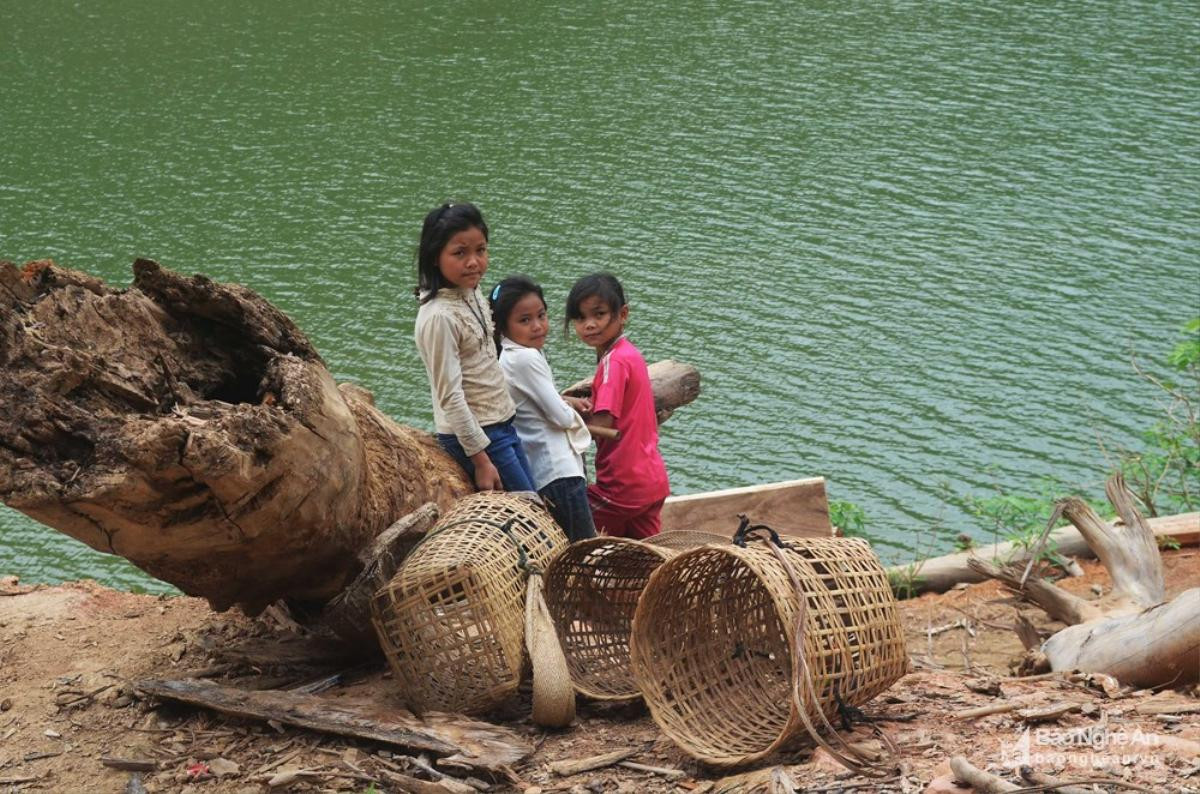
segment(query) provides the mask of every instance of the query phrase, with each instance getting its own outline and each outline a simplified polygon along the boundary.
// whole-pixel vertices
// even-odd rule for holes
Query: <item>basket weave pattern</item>
[[[703,531],[675,530],[660,533],[642,541],[620,538],[599,537],[574,544],[555,558],[547,572],[546,600],[565,654],[575,691],[592,699],[606,701],[631,700],[640,696],[629,665],[629,641],[637,600],[654,570],[666,560],[685,550],[709,543],[728,544],[730,537]]]
[[[478,713],[492,709],[516,692],[521,677],[524,654],[525,564],[544,569],[568,540],[543,506],[515,494],[488,492],[464,497],[440,520],[404,562],[394,578],[377,592],[372,603],[373,621],[384,652],[409,704],[415,709]]]
[[[712,532],[693,530],[672,530],[659,533],[644,540],[645,543],[663,548],[679,551],[695,548],[699,546],[711,543],[720,544],[727,544],[731,542],[731,535],[723,535]]]
[[[550,564],[546,578],[546,601],[560,639],[575,690],[588,697],[599,700],[621,700],[635,698],[639,694],[629,668],[629,638],[638,598],[653,571],[677,552],[630,539],[611,537],[597,537],[572,544]]]
[[[631,655],[633,675],[659,727],[688,753],[712,765],[732,766],[762,758],[799,735],[803,721],[792,709],[792,639],[799,602],[789,575],[771,549],[754,540],[745,549],[734,545],[708,546],[683,553],[661,565],[651,577],[638,604],[633,625]],[[802,584],[805,602],[803,653],[814,691],[800,690],[809,719],[836,714],[838,697],[849,706],[864,703],[899,679],[907,668],[907,655],[895,602],[885,572],[867,543],[857,539],[795,539],[783,553]]]

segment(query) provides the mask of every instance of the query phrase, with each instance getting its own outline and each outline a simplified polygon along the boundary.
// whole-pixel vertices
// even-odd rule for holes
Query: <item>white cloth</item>
[[[514,425],[531,466],[535,486],[538,490],[557,479],[585,476],[582,454],[590,445],[590,437],[581,416],[565,402],[556,389],[552,373],[542,351],[520,345],[502,335],[500,365],[504,373],[510,395],[516,407]]]
[[[482,427],[506,421],[514,415],[514,405],[504,384],[504,377],[497,362],[490,310],[478,289],[442,288],[435,298],[419,306],[414,331],[416,346],[426,368],[430,383],[436,432],[455,435],[468,457],[486,448],[490,442]]]

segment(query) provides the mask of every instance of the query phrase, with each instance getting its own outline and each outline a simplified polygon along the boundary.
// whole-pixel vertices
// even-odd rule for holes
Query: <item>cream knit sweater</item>
[[[436,432],[456,435],[468,457],[484,449],[490,444],[482,426],[504,422],[513,417],[515,409],[499,365],[493,338],[490,311],[479,289],[442,288],[435,298],[419,306],[414,333],[417,349],[425,365],[430,382]]]

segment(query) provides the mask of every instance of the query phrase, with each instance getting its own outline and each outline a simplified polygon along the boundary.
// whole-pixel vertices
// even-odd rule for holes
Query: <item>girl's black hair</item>
[[[596,296],[606,303],[615,315],[627,303],[621,283],[615,276],[606,272],[598,272],[581,277],[574,283],[567,297],[564,321],[564,333],[569,333],[571,321],[582,318],[581,305],[585,299]]]
[[[534,292],[545,306],[545,300],[542,288],[531,279],[523,275],[514,275],[504,279],[496,285],[490,293],[489,300],[494,326],[494,339],[498,357],[501,347],[501,337],[514,307],[523,297]]]
[[[479,209],[469,202],[454,203],[447,202],[429,212],[425,217],[416,256],[416,262],[418,283],[413,292],[423,304],[432,300],[440,289],[448,285],[438,268],[438,260],[442,250],[453,235],[470,228],[479,228],[486,241],[489,237],[488,227]]]

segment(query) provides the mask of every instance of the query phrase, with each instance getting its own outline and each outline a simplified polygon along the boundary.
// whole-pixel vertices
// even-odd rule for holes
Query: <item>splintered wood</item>
[[[515,733],[505,728],[451,714],[430,713],[419,719],[406,710],[389,706],[376,701],[358,704],[342,699],[331,701],[318,696],[276,691],[246,691],[198,680],[145,680],[137,683],[137,688],[146,694],[215,710],[227,714],[300,727],[328,733],[373,740],[413,750],[432,753],[471,767],[495,772],[528,756],[534,749]]]

